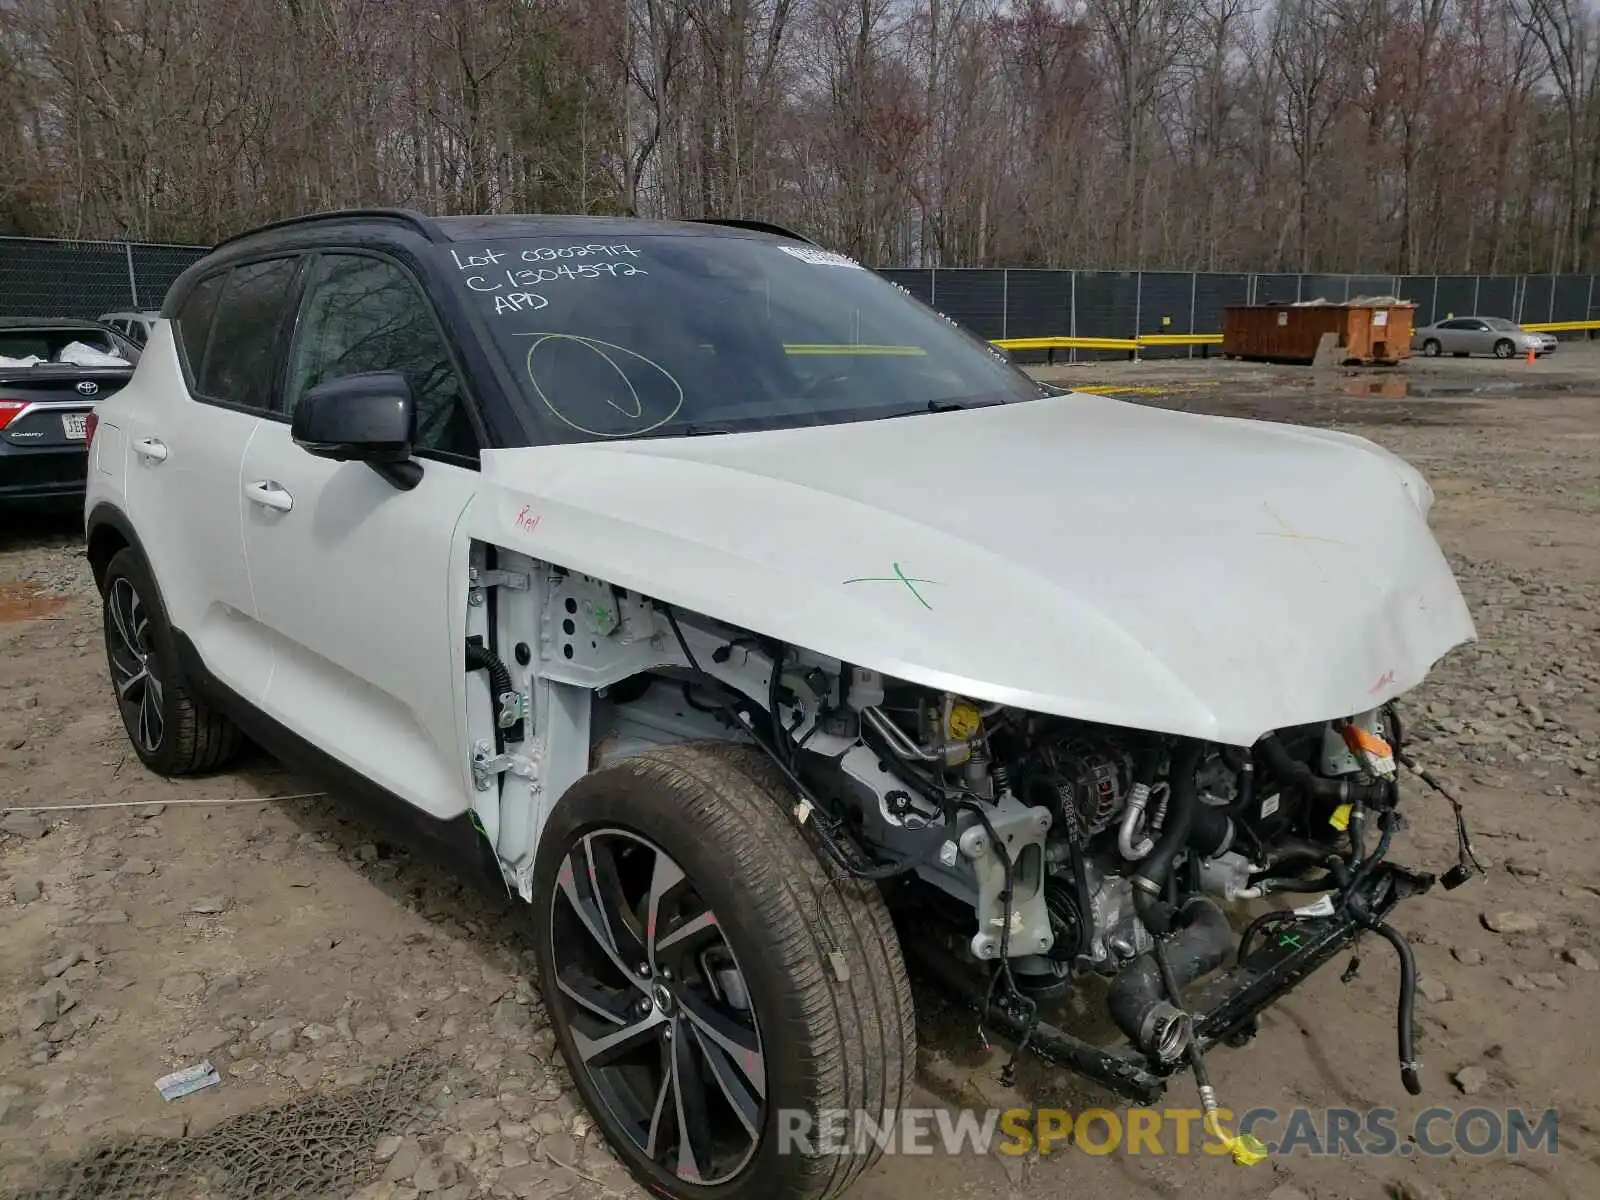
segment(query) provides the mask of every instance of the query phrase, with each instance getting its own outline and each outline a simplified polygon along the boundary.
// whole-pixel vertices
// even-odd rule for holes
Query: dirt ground
[[[575,1104],[533,989],[523,910],[420,841],[258,758],[229,775],[171,784],[147,774],[128,749],[106,685],[98,610],[74,520],[32,521],[8,515],[0,534],[0,809],[104,803],[122,808],[0,815],[0,1195],[151,1196],[174,1194],[179,1173],[232,1172],[220,1195],[310,1194],[315,1177],[362,1198],[638,1197]],[[1438,494],[1434,523],[1467,592],[1481,640],[1452,654],[1406,705],[1415,752],[1463,799],[1488,877],[1411,902],[1395,919],[1416,941],[1424,1094],[1412,1099],[1401,1089],[1393,1050],[1394,956],[1375,945],[1347,985],[1335,963],[1271,1012],[1254,1044],[1210,1056],[1213,1080],[1226,1107],[1394,1107],[1404,1119],[1430,1106],[1559,1109],[1559,1152],[1442,1157],[1289,1154],[1248,1169],[1208,1155],[1058,1152],[1042,1157],[888,1157],[851,1200],[1062,1195],[1309,1200],[1600,1196],[1600,970],[1600,876],[1600,354],[1578,344],[1541,363],[1415,362],[1394,371],[1326,372],[1205,360],[1068,366],[1040,374],[1175,407],[1338,426],[1380,441],[1423,469]],[[981,1053],[972,1020],[929,995],[923,1014],[922,1103],[1119,1105],[1075,1079],[1033,1066],[1011,1092],[994,1081],[1000,1056]],[[1409,826],[1394,857],[1439,872],[1456,859],[1449,806],[1416,783],[1406,784]],[[218,1067],[222,1083],[168,1103],[155,1091],[156,1077],[204,1059]],[[1193,1082],[1177,1079],[1168,1102],[1193,1107]]]

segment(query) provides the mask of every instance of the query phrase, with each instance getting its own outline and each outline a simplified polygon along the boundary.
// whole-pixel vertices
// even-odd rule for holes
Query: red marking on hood
[[[1395,671],[1391,668],[1384,673],[1369,690],[1369,694],[1374,694],[1382,690],[1395,682]]]

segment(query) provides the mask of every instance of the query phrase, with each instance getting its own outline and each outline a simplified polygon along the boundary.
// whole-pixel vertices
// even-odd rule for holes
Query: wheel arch
[[[154,579],[153,566],[131,522],[121,510],[109,502],[103,501],[94,507],[86,521],[86,552],[97,590],[103,587],[105,571],[111,560],[121,549],[130,548],[136,552]]]
[[[468,553],[467,626],[503,664],[530,721],[527,742],[507,744],[497,725],[501,715],[488,686],[473,684],[463,694],[478,813],[508,876],[524,889],[546,819],[567,790],[595,770],[667,745],[711,741],[754,744],[760,722],[770,719],[774,657],[781,659],[780,679],[819,667],[836,681],[842,664],[705,614],[683,610],[599,578],[486,541],[472,539]],[[795,699],[782,709],[792,734],[822,745],[829,737],[813,728],[820,717],[814,706],[798,724],[801,702]],[[735,697],[749,724],[736,724],[727,711]],[[836,700],[837,683],[829,682],[828,697]]]

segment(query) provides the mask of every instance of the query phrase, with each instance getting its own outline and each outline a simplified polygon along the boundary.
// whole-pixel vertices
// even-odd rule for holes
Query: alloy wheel
[[[106,595],[108,653],[119,709],[128,732],[142,751],[152,755],[160,748],[165,731],[163,709],[164,690],[158,662],[152,646],[149,612],[133,583],[123,575],[114,579]]]
[[[557,966],[555,1007],[575,1046],[574,1070],[584,1073],[616,1123],[646,1159],[683,1181],[707,1187],[732,1179],[750,1162],[759,1147],[766,1114],[767,1074],[760,1030],[743,975],[716,916],[682,868],[661,848],[633,832],[609,828],[585,832],[570,848],[557,873],[550,910],[551,959]]]

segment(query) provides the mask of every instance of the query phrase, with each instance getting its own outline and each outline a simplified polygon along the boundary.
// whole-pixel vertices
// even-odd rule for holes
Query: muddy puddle
[[[68,597],[49,593],[26,581],[0,582],[0,624],[56,617],[67,603]]]
[[[1521,397],[1536,398],[1572,394],[1584,388],[1579,382],[1559,379],[1516,380],[1498,380],[1481,383],[1423,380],[1394,375],[1377,377],[1354,377],[1343,380],[1339,389],[1343,395],[1391,399],[1450,399]]]
[[[1343,394],[1356,397],[1407,398],[1410,394],[1410,380],[1398,377],[1374,379],[1346,379],[1340,389]]]
[[[1415,426],[1456,426],[1472,422],[1476,415],[1488,409],[1487,399],[1431,399],[1420,403],[1413,395],[1396,397],[1371,392],[1355,400],[1340,391],[1321,395],[1237,397],[1217,398],[1201,403],[1156,400],[1153,405],[1215,415],[1310,425]]]

